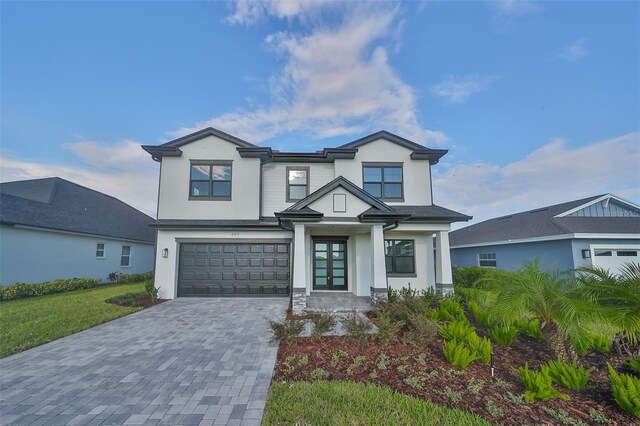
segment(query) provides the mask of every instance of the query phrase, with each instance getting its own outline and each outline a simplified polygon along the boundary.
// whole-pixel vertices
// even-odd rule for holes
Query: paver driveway
[[[267,319],[283,319],[288,299],[254,298],[228,299],[177,299],[0,360],[0,424],[28,425],[32,424],[53,425],[165,424],[178,425],[205,424],[256,425],[260,424],[275,361],[277,345],[267,343],[270,335]]]

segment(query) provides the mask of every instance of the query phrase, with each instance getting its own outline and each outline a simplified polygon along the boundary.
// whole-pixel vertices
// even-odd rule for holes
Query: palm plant
[[[640,339],[640,263],[629,262],[622,266],[620,273],[616,274],[599,267],[584,267],[577,269],[578,281],[581,285],[581,293],[586,300],[598,304],[605,319],[618,328],[619,332],[614,341],[615,347],[620,355],[624,352],[633,355],[632,347],[639,347]],[[640,347],[636,350],[640,354]]]
[[[557,356],[563,360],[572,362],[577,360],[577,353],[571,341],[587,341],[588,337],[582,323],[583,314],[587,311],[584,301],[576,298],[577,288],[576,282],[567,275],[541,269],[538,260],[526,262],[519,271],[504,278],[498,285],[500,291],[492,312],[500,322],[506,325],[525,318],[539,321],[541,330],[546,340]]]

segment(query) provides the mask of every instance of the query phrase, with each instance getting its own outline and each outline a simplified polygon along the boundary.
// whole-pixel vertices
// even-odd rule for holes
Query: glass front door
[[[314,272],[313,290],[347,290],[347,240],[313,239]]]

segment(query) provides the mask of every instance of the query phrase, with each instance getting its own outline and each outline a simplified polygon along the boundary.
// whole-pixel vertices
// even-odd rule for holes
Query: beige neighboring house
[[[433,288],[446,292],[453,288],[448,233],[452,222],[467,221],[470,217],[434,204],[432,198],[431,169],[447,151],[429,148],[385,131],[379,132],[340,146],[315,152],[282,152],[250,143],[211,127],[161,145],[143,147],[161,166],[157,220],[154,225],[157,230],[155,275],[161,298],[190,297],[235,297],[276,296],[291,297],[294,311],[305,310],[307,298],[313,293],[329,291],[385,299],[389,288],[411,287],[420,290]]]

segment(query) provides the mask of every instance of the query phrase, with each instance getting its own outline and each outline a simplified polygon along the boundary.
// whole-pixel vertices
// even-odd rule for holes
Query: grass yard
[[[342,381],[291,382],[286,383],[273,381],[266,405],[263,425],[301,424],[324,425],[436,425],[446,426],[491,425],[487,421],[475,415],[446,407],[439,406],[427,401],[404,395],[376,385]]]
[[[105,303],[108,298],[125,293],[144,291],[144,283],[132,283],[128,284],[102,285],[95,288],[4,302],[0,302],[0,357],[5,357],[77,332],[140,310],[140,307],[126,307]]]

